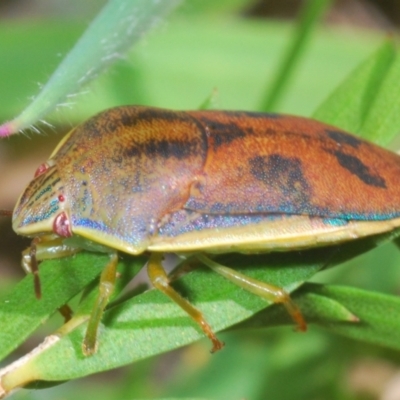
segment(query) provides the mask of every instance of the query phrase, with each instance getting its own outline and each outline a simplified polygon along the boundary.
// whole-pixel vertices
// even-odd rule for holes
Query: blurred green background
[[[73,99],[74,103],[49,117],[56,132],[41,127],[41,135],[30,132],[0,142],[0,208],[11,209],[21,190],[66,131],[99,110],[121,104],[141,104],[180,109],[196,109],[212,95],[214,108],[257,110],[279,71],[280,62],[295,32],[294,25],[303,2],[292,0],[251,1],[247,0],[187,0],[175,14],[148,36],[128,56]],[[211,357],[207,341],[121,369],[39,391],[30,390],[17,393],[14,398],[85,399],[93,395],[99,399],[181,398],[246,399],[400,399],[400,357],[397,353],[328,334],[311,326],[307,335],[295,334],[288,328],[274,328],[267,331],[239,332],[222,334],[226,349]],[[28,0],[1,0],[0,5],[0,120],[4,121],[15,116],[26,106],[78,38],[104,1]],[[399,1],[334,0],[310,39],[275,109],[280,112],[309,116],[352,69],[373,52],[388,34],[397,35],[400,18]],[[393,245],[389,244],[344,266],[321,274],[318,279],[398,294],[400,287],[399,258]],[[20,251],[29,244],[12,233],[8,218],[0,221],[0,290],[6,291],[21,276]],[[21,356],[44,336],[43,330],[18,352]]]

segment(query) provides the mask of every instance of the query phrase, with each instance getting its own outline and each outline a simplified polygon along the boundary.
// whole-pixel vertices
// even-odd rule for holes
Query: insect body
[[[136,255],[146,251],[151,253],[148,270],[152,283],[185,309],[212,341],[214,350],[223,347],[199,311],[177,293],[169,284],[161,263],[163,253],[199,254],[199,260],[239,285],[269,300],[283,302],[301,330],[306,328],[300,312],[281,288],[255,281],[213,261],[206,254],[234,252],[253,253],[280,251],[326,245],[393,230],[400,225],[400,157],[395,154],[331,126],[304,118],[270,114],[243,112],[201,111],[180,112],[137,106],[125,106],[102,112],[75,129],[62,140],[47,162],[39,167],[33,180],[21,196],[14,210],[13,227],[17,233],[35,238],[31,247],[26,253],[26,269],[36,271],[35,254],[40,246],[40,259],[63,256],[78,250],[70,241],[79,238],[79,247],[110,252],[110,261],[101,277],[100,292],[83,345],[84,353],[91,354],[95,351],[98,325],[114,284],[118,251]]]

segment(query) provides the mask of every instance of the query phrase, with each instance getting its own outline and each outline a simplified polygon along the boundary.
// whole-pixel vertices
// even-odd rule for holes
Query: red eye
[[[65,197],[61,194],[58,196],[58,200],[61,202],[64,202],[65,201]]]
[[[37,169],[34,175],[35,178],[42,174],[48,170],[50,166],[46,163],[42,163]]]
[[[63,237],[68,237],[72,236],[71,225],[70,227],[70,222],[65,212],[61,212],[61,213],[57,215],[54,221],[53,226],[53,230],[58,236]]]

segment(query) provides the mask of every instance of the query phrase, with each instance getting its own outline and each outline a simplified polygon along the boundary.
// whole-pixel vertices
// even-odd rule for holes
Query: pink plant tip
[[[15,132],[11,123],[5,123],[1,125],[0,126],[0,137],[7,137],[11,135]]]

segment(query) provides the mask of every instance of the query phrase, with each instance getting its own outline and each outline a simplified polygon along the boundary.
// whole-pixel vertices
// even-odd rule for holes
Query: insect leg
[[[154,287],[162,292],[169,297],[176,303],[198,324],[206,335],[212,342],[213,346],[211,352],[219,351],[223,347],[224,343],[219,340],[216,336],[200,311],[184,298],[176,291],[170,285],[168,277],[162,265],[162,254],[158,253],[153,253],[150,258],[148,264],[148,276]]]
[[[22,264],[23,268],[26,273],[32,273],[34,280],[34,289],[37,300],[41,298],[41,285],[40,281],[38,265],[37,250],[37,238],[32,240],[31,246],[22,253]]]
[[[235,284],[250,292],[255,294],[269,301],[276,303],[282,303],[285,307],[290,315],[297,325],[298,330],[302,331],[306,331],[307,327],[306,323],[300,310],[292,300],[287,292],[283,288],[253,279],[233,269],[224,266],[212,260],[204,255],[200,254],[196,256],[200,261],[219,274],[223,276]]]
[[[31,246],[26,249],[22,252],[22,257],[21,261],[22,267],[26,274],[32,273],[34,277],[35,296],[39,299],[41,298],[41,286],[39,274],[39,262],[46,259],[55,259],[68,256],[77,253],[80,249],[67,246],[63,244],[63,239],[50,234],[34,238],[31,243]],[[72,315],[72,311],[68,305],[64,305],[59,308],[59,311],[64,318],[65,322],[69,321]]]
[[[64,319],[65,324],[66,323],[72,319],[73,313],[72,309],[70,308],[68,304],[65,304],[58,308],[58,311]]]
[[[41,298],[41,292],[39,274],[38,262],[48,259],[56,259],[74,254],[80,251],[80,249],[68,246],[63,244],[63,239],[58,237],[54,237],[54,235],[44,235],[33,239],[30,246],[22,252],[22,267],[27,274],[32,273],[34,276],[35,293],[37,298]]]
[[[84,340],[82,345],[83,353],[87,356],[94,354],[97,349],[97,338],[98,330],[104,310],[107,305],[114,290],[115,284],[118,261],[118,254],[115,252],[110,254],[110,260],[103,271],[100,278],[99,293],[89,320]]]

